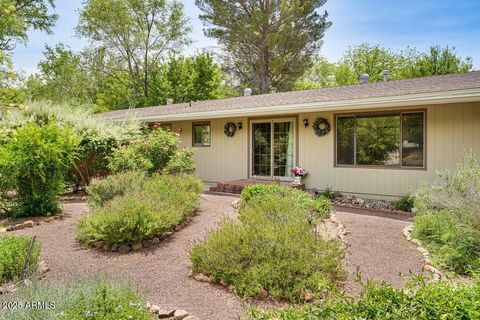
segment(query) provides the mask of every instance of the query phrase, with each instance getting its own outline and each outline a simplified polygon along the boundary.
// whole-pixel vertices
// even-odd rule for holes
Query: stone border
[[[59,199],[60,202],[68,202],[77,201],[86,202],[89,198],[89,196],[85,195],[69,195],[71,196],[63,195],[65,196],[61,196]]]
[[[433,263],[430,258],[430,253],[426,248],[422,246],[420,241],[416,239],[412,238],[411,233],[413,229],[413,225],[410,224],[403,229],[403,234],[407,240],[412,243],[416,246],[418,251],[422,254],[423,258],[423,262],[424,264],[422,269],[427,272],[432,273],[434,281],[438,281],[442,279],[443,275],[437,268],[433,266]]]
[[[62,220],[64,219],[66,215],[64,213],[60,213],[60,214],[52,216],[40,217],[35,217],[37,221],[31,220],[27,220],[22,223],[17,224],[13,225],[9,225],[0,229],[0,234],[2,233],[25,229],[27,228],[31,228],[37,225],[41,225],[43,223],[48,223],[52,222],[56,220]]]
[[[346,236],[348,233],[345,226],[341,223],[339,221],[337,217],[336,216],[335,211],[333,211],[330,216],[329,221],[335,225],[336,225],[337,229],[337,236],[342,243],[342,245],[346,248],[350,247],[349,246],[349,244],[346,240]]]
[[[133,251],[137,251],[159,245],[161,241],[167,239],[175,233],[186,227],[193,219],[193,217],[197,215],[197,210],[190,216],[185,218],[183,222],[173,227],[168,231],[164,233],[155,235],[156,236],[143,240],[139,243],[126,245],[114,245],[110,246],[103,241],[104,240],[99,240],[87,247],[94,249],[101,252],[117,252],[121,254],[125,254]]]
[[[409,212],[394,210],[390,210],[375,208],[367,208],[345,205],[333,204],[332,202],[332,206],[339,211],[343,211],[351,213],[361,214],[381,217],[411,222],[415,215],[413,213]]]
[[[147,302],[146,306],[148,310],[151,314],[154,314],[157,318],[161,319],[178,320],[199,320],[199,318],[195,316],[191,315],[186,311],[181,309],[164,309],[157,305],[148,303]]]

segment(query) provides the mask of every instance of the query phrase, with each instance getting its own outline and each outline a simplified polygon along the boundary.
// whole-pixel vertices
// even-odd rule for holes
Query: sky
[[[348,47],[365,42],[397,50],[404,50],[407,46],[414,47],[421,51],[425,51],[433,44],[444,46],[455,46],[458,54],[462,57],[473,57],[474,69],[480,70],[480,0],[406,0],[402,1],[368,0],[328,0],[322,9],[327,11],[332,25],[325,33],[321,54],[330,60],[337,60]],[[78,20],[78,11],[82,4],[83,0],[56,0],[56,13],[60,16],[51,36],[41,32],[30,32],[27,45],[18,45],[13,54],[14,66],[28,75],[37,71],[37,64],[41,60],[45,44],[54,45],[61,42],[75,50],[80,50],[89,45],[87,40],[76,37],[74,29]],[[198,17],[200,13],[193,0],[179,0],[184,3],[186,15],[190,18],[190,24],[193,30],[191,36],[193,43],[185,50],[185,54],[190,55],[203,49],[211,49],[217,47],[216,40],[204,37],[202,23]]]

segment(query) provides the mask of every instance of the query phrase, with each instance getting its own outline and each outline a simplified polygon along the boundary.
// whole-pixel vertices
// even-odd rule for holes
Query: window
[[[336,165],[342,165],[373,166],[384,167],[403,167],[422,168],[425,166],[424,161],[424,112],[400,112],[396,113],[376,115],[374,114],[359,115],[337,116],[336,121]]]
[[[210,123],[194,123],[193,126],[193,139],[192,139],[194,148],[195,147],[201,147],[210,146],[211,142],[211,140]]]

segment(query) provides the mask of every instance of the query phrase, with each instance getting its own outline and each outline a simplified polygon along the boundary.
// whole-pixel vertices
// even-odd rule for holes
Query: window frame
[[[211,140],[212,134],[212,129],[210,121],[205,121],[201,122],[192,122],[192,147],[211,147],[212,143],[212,138]],[[198,125],[208,125],[209,127],[209,144],[199,143],[195,143],[195,126],[197,126]]]
[[[334,149],[334,167],[343,168],[363,168],[372,169],[415,170],[427,171],[427,109],[410,109],[408,110],[401,110],[364,112],[344,113],[334,114],[334,141],[333,145]],[[356,127],[357,123],[355,119],[359,116],[399,116],[400,120],[400,131],[399,148],[400,160],[398,165],[391,166],[371,165],[365,165],[357,164],[357,140]],[[416,113],[423,113],[423,165],[416,167],[403,165],[402,157],[403,153],[402,151],[403,143],[403,114],[413,114]],[[337,164],[337,154],[338,128],[337,124],[338,118],[343,118],[346,117],[355,117],[354,140],[354,164]]]

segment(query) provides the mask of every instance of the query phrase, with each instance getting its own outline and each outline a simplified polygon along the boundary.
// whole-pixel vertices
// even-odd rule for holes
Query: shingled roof
[[[431,94],[467,91],[480,99],[480,71],[466,73],[380,82],[319,89],[256,95],[194,102],[132,109],[117,110],[101,114],[104,118],[112,120],[122,120],[132,116],[140,120],[175,120],[188,119],[190,114],[192,120],[196,119],[234,115],[240,115],[247,112],[258,110],[273,111],[278,110],[286,113],[290,112],[315,111],[310,108],[306,110],[306,106],[317,106],[321,108],[325,106],[333,106],[337,104],[347,105],[351,102],[366,101],[373,101],[372,99],[381,98],[382,101],[392,101],[399,97],[410,97],[410,100],[424,96],[435,96]]]

